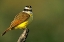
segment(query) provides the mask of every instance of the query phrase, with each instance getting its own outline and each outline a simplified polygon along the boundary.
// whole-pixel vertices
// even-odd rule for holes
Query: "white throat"
[[[33,10],[32,9],[32,8],[25,7],[25,9]]]
[[[29,14],[32,14],[32,12],[30,11],[21,11]]]

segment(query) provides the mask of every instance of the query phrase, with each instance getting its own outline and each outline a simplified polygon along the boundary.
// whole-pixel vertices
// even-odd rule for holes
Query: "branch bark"
[[[25,42],[29,32],[29,29],[27,28],[25,28],[23,32],[20,36],[17,42]]]

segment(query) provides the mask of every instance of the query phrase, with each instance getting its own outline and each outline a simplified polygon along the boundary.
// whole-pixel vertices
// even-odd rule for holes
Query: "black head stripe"
[[[25,7],[32,8],[31,6],[27,6]]]
[[[31,11],[32,13],[32,10],[24,9],[24,11]]]

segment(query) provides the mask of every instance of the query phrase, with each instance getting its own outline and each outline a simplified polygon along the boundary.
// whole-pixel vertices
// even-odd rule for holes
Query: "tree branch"
[[[29,32],[29,29],[27,28],[25,28],[23,32],[20,36],[17,42],[25,42]]]

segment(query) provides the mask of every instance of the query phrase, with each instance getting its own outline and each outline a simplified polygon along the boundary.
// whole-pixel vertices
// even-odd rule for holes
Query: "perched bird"
[[[25,6],[24,10],[15,16],[14,20],[12,21],[9,27],[9,28],[6,29],[2,34],[2,36],[7,32],[10,30],[19,29],[25,29],[28,25],[29,24],[30,24],[33,19],[32,7],[30,6]]]

